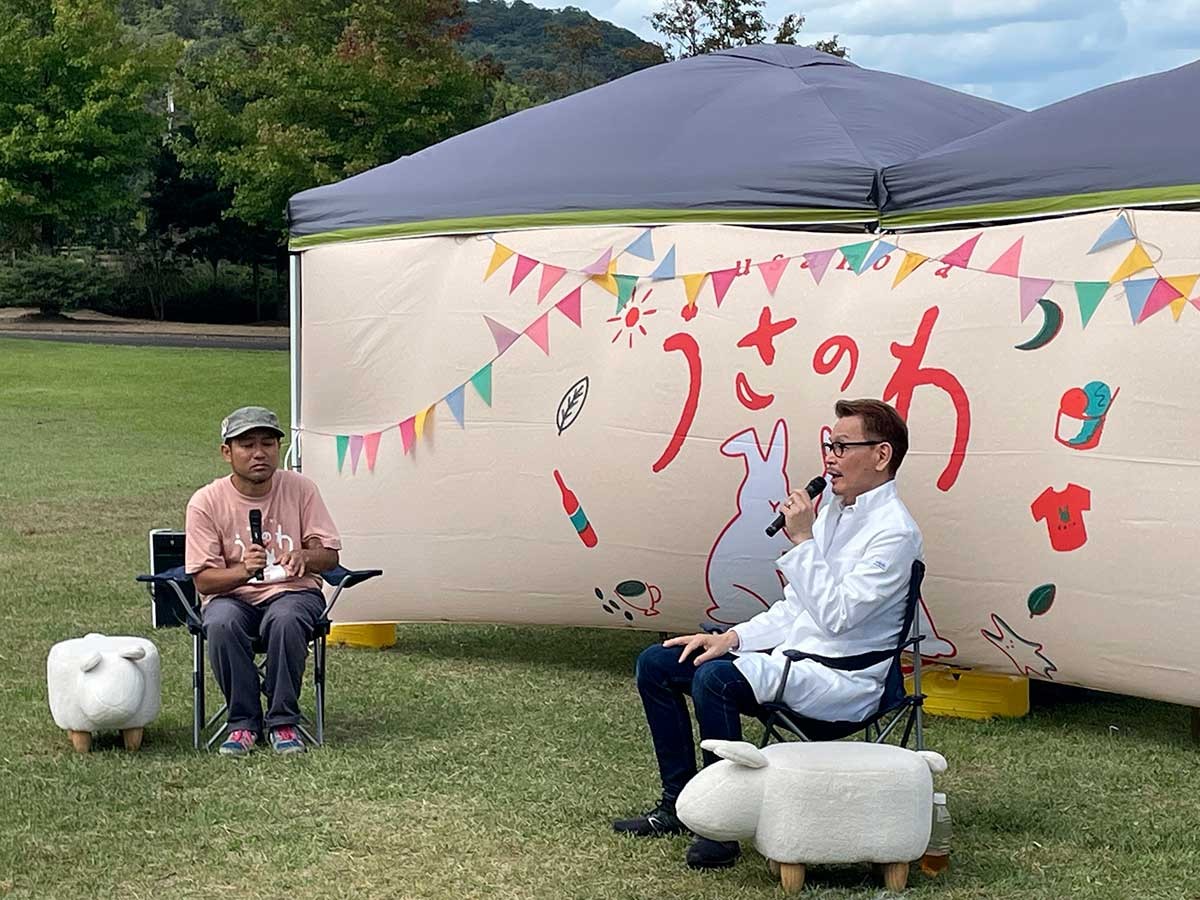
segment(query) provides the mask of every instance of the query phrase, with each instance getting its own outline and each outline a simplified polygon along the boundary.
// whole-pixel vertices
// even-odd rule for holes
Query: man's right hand
[[[701,633],[670,638],[662,644],[666,647],[683,646],[679,661],[683,662],[699,649],[703,651],[694,658],[694,665],[698,666],[712,659],[718,658],[737,648],[739,644],[739,638],[736,632],[731,629],[721,634]]]
[[[267,553],[264,547],[256,544],[246,545],[241,562],[247,573],[247,581],[252,580],[257,572],[261,571],[267,567]]]

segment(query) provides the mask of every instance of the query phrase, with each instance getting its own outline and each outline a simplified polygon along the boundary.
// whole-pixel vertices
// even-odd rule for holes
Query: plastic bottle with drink
[[[952,820],[946,804],[946,794],[938,792],[933,794],[932,825],[929,843],[925,852],[920,861],[921,870],[927,876],[934,877],[945,871],[949,865],[949,857],[952,832]]]

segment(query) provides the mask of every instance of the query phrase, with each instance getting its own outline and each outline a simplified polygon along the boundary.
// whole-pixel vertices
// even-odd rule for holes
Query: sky
[[[768,0],[766,15],[773,24],[792,11],[807,17],[800,43],[808,43],[837,34],[841,43],[850,48],[850,59],[861,66],[911,76],[1029,110],[1093,88],[1134,77],[1173,68],[1200,59],[1200,0],[798,0]],[[535,5],[550,9],[573,5],[652,40],[662,40],[650,27],[647,18],[663,0],[530,0]]]

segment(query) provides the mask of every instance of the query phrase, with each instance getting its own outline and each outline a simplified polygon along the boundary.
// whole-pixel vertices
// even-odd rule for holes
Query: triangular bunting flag
[[[1128,280],[1124,282],[1126,297],[1133,323],[1137,324],[1140,320],[1151,291],[1159,279],[1151,279]]]
[[[581,287],[577,287],[556,304],[556,308],[560,310],[563,314],[575,324],[581,327]]]
[[[1181,298],[1186,300],[1179,290],[1172,285],[1165,279],[1159,278],[1152,288],[1137,322],[1144,321]]]
[[[1019,237],[1017,241],[1002,254],[986,271],[993,274],[998,274],[1013,277],[1019,277],[1019,264],[1023,242],[1023,237]]]
[[[836,250],[823,250],[819,251],[807,252],[803,254],[804,258],[815,281],[819,285]]]
[[[868,253],[874,244],[874,241],[867,241],[845,246],[839,248],[851,268],[856,274],[860,272],[863,264]]]
[[[646,260],[654,260],[654,254],[651,233],[651,229],[646,229],[641,235],[625,248],[624,252]]]
[[[765,283],[769,294],[774,295],[782,276],[791,258],[781,257],[757,265]]]
[[[874,248],[863,263],[861,271],[865,271],[871,268],[878,261],[889,254],[896,249],[896,245],[881,240],[876,243]]]
[[[516,332],[497,322],[486,315],[483,315],[492,333],[496,343],[497,349],[497,355],[503,354],[520,335]]]
[[[356,475],[358,462],[363,448],[364,440],[363,436],[358,434],[350,435],[349,442],[349,448],[352,473]]]
[[[917,252],[907,251],[905,257],[898,271],[893,283],[892,287],[895,288],[923,263],[929,258]]]
[[[349,435],[336,435],[337,469],[340,475],[342,471],[349,443]]]
[[[1092,254],[1115,244],[1134,239],[1135,236],[1124,213],[1120,213],[1099,237],[1092,247],[1087,253]]]
[[[365,436],[364,441],[364,448],[366,452],[366,460],[369,472],[373,472],[376,461],[378,448],[381,437],[381,432],[373,432]]]
[[[496,242],[493,254],[484,277],[485,281],[514,254],[513,250]]]
[[[738,271],[738,267],[728,269],[715,271],[711,273],[711,280],[717,307],[719,308],[733,281],[737,277]]]
[[[593,263],[582,270],[585,273],[591,275],[604,275],[609,269],[609,265],[612,255],[612,248],[610,247]]]
[[[704,281],[708,277],[708,273],[693,273],[682,276],[685,288],[685,292],[689,305],[695,305],[698,294]]]
[[[469,380],[472,385],[486,404],[490,407],[492,404],[492,378],[491,374],[492,366],[490,363],[472,375]]]
[[[543,268],[537,296],[537,301],[539,304],[565,274],[566,270],[563,268],[547,264],[543,264]]]
[[[510,295],[538,264],[537,260],[518,254],[517,260],[510,285]]]
[[[614,276],[618,288],[616,314],[620,314],[630,299],[632,295],[638,279],[637,275],[619,274]]]
[[[982,232],[969,239],[949,253],[940,258],[944,264],[965,268],[967,267],[974,249],[982,234]]]
[[[548,330],[548,319],[549,311],[541,316],[525,330],[525,334],[539,346],[546,355],[550,354]]]
[[[1019,282],[1020,304],[1020,320],[1024,321],[1046,292],[1054,283],[1054,279],[1032,278],[1020,277]]]
[[[609,264],[606,272],[598,275],[591,275],[589,279],[608,292],[616,296],[618,293],[618,288],[615,276],[616,263],[614,259]]]
[[[403,447],[403,452],[407,455],[412,448],[415,442],[415,433],[414,416],[400,422],[399,426]]]
[[[420,439],[425,431],[432,429],[434,408],[432,405],[414,416],[414,422],[415,438]]]
[[[1100,302],[1110,286],[1107,282],[1075,282],[1075,287],[1081,318],[1081,327],[1085,328],[1096,310]]]
[[[1141,243],[1137,243],[1129,253],[1122,264],[1109,280],[1110,284],[1125,280],[1130,276],[1151,267],[1153,263],[1146,252]]]
[[[674,279],[675,273],[676,248],[673,244],[664,258],[650,275],[651,280],[659,280]]]
[[[460,428],[465,427],[464,415],[465,385],[460,385],[446,396],[445,400]]]
[[[1200,274],[1179,276],[1170,276],[1166,279],[1180,294],[1179,298],[1171,302],[1170,306],[1174,319],[1178,321],[1194,286],[1200,278]]]

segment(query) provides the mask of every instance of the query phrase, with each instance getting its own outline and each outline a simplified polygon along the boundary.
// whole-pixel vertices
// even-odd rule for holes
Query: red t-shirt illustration
[[[1082,512],[1090,510],[1090,490],[1070,482],[1063,491],[1059,492],[1050,487],[1043,491],[1031,505],[1031,511],[1035,520],[1045,520],[1053,550],[1064,552],[1077,549],[1088,540]]]

